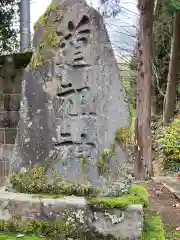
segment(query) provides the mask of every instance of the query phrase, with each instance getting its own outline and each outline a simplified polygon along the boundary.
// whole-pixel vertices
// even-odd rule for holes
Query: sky
[[[105,20],[107,29],[109,33],[111,42],[114,49],[119,58],[123,58],[122,59],[126,57],[126,55],[131,55],[132,52],[134,47],[135,41],[135,37],[137,26],[137,20],[138,12],[136,6],[136,4],[137,0],[121,0],[120,2],[121,12],[115,17],[117,18],[110,18],[112,19]],[[31,0],[31,31],[33,34],[33,25],[38,19],[45,11],[47,7],[51,2],[51,0]],[[87,0],[88,3],[91,3],[96,9],[99,5],[99,0]]]

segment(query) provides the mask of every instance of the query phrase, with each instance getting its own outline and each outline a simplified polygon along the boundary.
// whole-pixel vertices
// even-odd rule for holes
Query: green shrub
[[[165,240],[165,233],[163,225],[161,218],[162,217],[156,216],[152,217],[146,217],[144,222],[143,237],[142,239],[145,240]]]
[[[132,185],[129,192],[128,193],[118,197],[104,197],[94,198],[90,199],[90,204],[97,205],[99,205],[103,207],[118,208],[125,208],[130,205],[133,204],[142,204],[144,208],[148,206],[148,193],[146,189],[142,186],[136,185]]]
[[[45,240],[47,239],[43,237],[31,236],[25,236],[17,237],[17,235],[7,234],[0,234],[0,240],[14,240],[20,238],[22,240]]]
[[[37,220],[25,221],[20,221],[16,220],[10,221],[2,221],[1,219],[0,224],[0,231],[11,233],[19,233],[27,235],[29,235],[44,236],[51,239],[52,238],[59,237],[59,239],[67,239],[72,237],[73,236],[78,238],[79,237],[79,233],[76,228],[73,224],[69,224],[69,225],[64,221],[51,221],[53,222]]]
[[[104,149],[104,151],[102,152],[98,161],[96,164],[97,168],[98,168],[99,172],[100,175],[105,173],[108,172],[109,168],[109,162],[112,156],[115,155],[115,146],[113,143],[109,149]]]
[[[176,118],[169,126],[166,126],[161,128],[161,132],[158,136],[157,139],[158,137],[157,141],[159,145],[159,150],[161,150],[164,154],[166,158],[166,167],[168,168],[172,168],[174,167],[177,171],[178,165],[180,168],[180,118]],[[171,169],[174,170],[176,170],[175,169]]]
[[[92,231],[87,231],[87,230],[83,225],[76,222],[70,222],[61,220],[57,221],[47,221],[37,220],[21,221],[15,220],[17,221],[6,221],[0,220],[0,231],[4,234],[8,233],[9,234],[21,233],[27,235],[35,235],[38,237],[24,238],[24,240],[40,240],[40,237],[46,237],[41,239],[44,240],[46,239],[51,240],[66,240],[70,239],[87,240],[97,240],[95,239],[104,240],[115,240],[115,238],[111,235],[105,236],[97,232]],[[10,238],[6,238],[6,240],[8,239]],[[6,236],[8,235],[3,235]]]
[[[65,181],[56,181],[56,180],[52,183],[48,183],[48,181],[46,173],[46,167],[44,166],[39,165],[38,167],[37,165],[28,169],[26,172],[13,174],[11,178],[11,182],[12,186],[17,192],[35,194],[58,194],[82,196],[95,196],[97,192],[91,185],[87,185],[77,184]]]

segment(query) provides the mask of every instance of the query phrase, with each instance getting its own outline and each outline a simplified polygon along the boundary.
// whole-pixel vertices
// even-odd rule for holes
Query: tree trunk
[[[153,50],[152,45],[152,31],[153,21],[154,1],[150,0],[146,0],[142,1],[139,1],[140,19],[139,42],[138,46],[139,54],[139,60],[137,88],[137,97],[136,120],[136,132],[135,136],[136,140],[136,153],[134,171],[136,179],[142,180],[146,180],[152,173],[152,151],[151,128],[151,102],[152,80],[152,54]]]
[[[171,52],[169,65],[169,69],[167,83],[167,87],[165,99],[164,104],[164,114],[163,119],[165,123],[167,123],[171,120],[174,115],[174,113],[176,105],[176,90],[178,79],[179,66],[180,48],[180,12],[177,12],[175,16],[174,25],[173,35],[172,39],[171,48]]]

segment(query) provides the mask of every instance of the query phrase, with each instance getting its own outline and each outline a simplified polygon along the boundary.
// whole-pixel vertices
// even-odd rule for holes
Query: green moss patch
[[[67,239],[72,237],[79,237],[79,233],[75,227],[71,224],[67,225],[65,221],[56,221],[52,222],[46,221],[40,221],[36,220],[28,221],[22,221],[14,220],[12,221],[0,221],[0,231],[2,231],[15,234],[15,233],[19,233],[27,235],[35,235],[38,237],[43,236],[48,238],[49,239],[56,238],[54,237],[61,239]],[[32,240],[34,239],[32,236]]]
[[[144,224],[143,235],[143,240],[165,240],[165,233],[161,217],[157,216],[153,216],[155,217],[149,217],[145,218]]]
[[[6,234],[0,233],[0,240],[13,240],[17,239],[26,240],[44,240],[47,239],[43,237],[31,236],[26,236],[16,237],[19,235]]]
[[[99,205],[103,207],[114,208],[125,208],[130,205],[133,204],[141,204],[145,207],[149,206],[148,205],[148,194],[147,190],[143,187],[138,185],[132,185],[131,189],[130,189],[129,193],[123,195],[119,197],[107,197],[93,198],[90,200],[90,204],[97,205]]]
[[[94,196],[98,193],[97,192],[91,185],[87,185],[77,184],[65,181],[58,180],[57,182],[55,175],[54,177],[54,181],[51,183],[48,182],[47,173],[46,175],[47,168],[46,166],[38,165],[28,168],[26,172],[22,173],[13,174],[11,178],[11,182],[12,186],[17,192],[24,193],[43,195],[52,195],[58,197],[58,196],[67,195],[83,196],[87,197]]]
[[[61,9],[60,8],[60,4],[58,0],[57,2],[53,3],[51,3],[48,7],[46,11],[39,19],[34,25],[35,32],[41,25],[42,30],[41,33],[42,35],[34,49],[33,54],[33,56],[30,65],[30,69],[36,69],[49,61],[49,57],[48,54],[44,53],[42,49],[46,48],[50,50],[55,50],[59,47],[60,39],[61,41],[60,36],[57,36],[56,31],[57,23],[52,22],[56,19],[60,21],[63,15],[63,13]]]
[[[87,231],[84,227],[84,226],[76,222],[58,221],[43,221],[39,220],[23,221],[13,220],[15,221],[2,221],[1,219],[0,224],[0,230],[2,233],[2,237],[4,233],[5,235],[4,236],[12,236],[9,233],[15,234],[18,233],[24,234],[29,236],[31,237],[24,237],[24,240],[38,240],[42,239],[43,240],[48,239],[55,240],[59,239],[64,240],[71,239],[88,240],[86,239],[93,240],[97,239],[102,240],[115,240],[111,235],[109,236],[105,236],[99,233],[91,231]],[[10,237],[10,240],[14,238]]]
[[[41,66],[45,61],[43,57],[40,53],[41,52],[38,52],[37,50],[35,51],[34,52],[31,59],[30,66],[31,69],[35,69]]]
[[[49,15],[50,17],[51,12],[56,12],[54,11],[58,12],[60,11],[59,6],[59,4],[57,3],[51,3],[47,8],[45,12],[38,20],[34,25],[34,30],[36,30],[41,24],[46,23],[47,23],[48,19]]]

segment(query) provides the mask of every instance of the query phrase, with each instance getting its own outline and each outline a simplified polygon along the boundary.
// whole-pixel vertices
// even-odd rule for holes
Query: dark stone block
[[[17,133],[17,129],[15,128],[11,128],[13,129],[5,129],[5,144],[15,144],[16,135]]]
[[[4,142],[5,138],[4,140],[5,134],[5,130],[4,129],[0,129],[0,145],[4,144]]]

